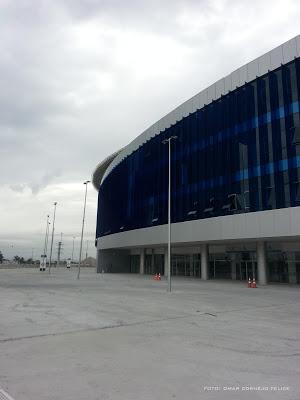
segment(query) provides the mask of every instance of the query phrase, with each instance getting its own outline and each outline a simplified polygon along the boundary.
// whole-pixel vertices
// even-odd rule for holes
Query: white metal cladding
[[[300,207],[291,207],[282,209],[270,210],[216,217],[205,219],[181,222],[172,224],[172,244],[177,245],[183,244],[190,245],[193,243],[220,243],[225,241],[258,240],[294,240],[300,237]],[[144,228],[112,234],[98,238],[97,243],[98,250],[105,249],[158,245],[167,245],[167,224]]]
[[[118,154],[110,164],[103,175],[102,182],[115,166],[116,166],[127,156],[137,149],[147,141],[189,114],[199,109],[235,89],[270,71],[275,69],[299,56],[300,58],[300,34],[294,38],[279,46],[262,56],[254,60],[234,71],[229,75],[219,80],[215,83],[188,100],[161,119],[145,131],[135,139]]]

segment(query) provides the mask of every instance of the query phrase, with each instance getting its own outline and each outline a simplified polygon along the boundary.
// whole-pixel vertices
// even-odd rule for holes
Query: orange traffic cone
[[[161,274],[159,272],[158,276],[158,280],[161,280]]]
[[[251,288],[257,288],[256,281],[254,277],[251,285]]]
[[[249,288],[253,287],[252,286],[251,287],[252,283],[250,278],[249,276],[248,283],[247,287]]]

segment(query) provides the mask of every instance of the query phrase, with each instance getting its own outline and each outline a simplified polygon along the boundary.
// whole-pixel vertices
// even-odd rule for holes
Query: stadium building
[[[180,275],[204,279],[221,279],[244,280],[255,277],[261,285],[270,282],[291,283],[300,283],[300,123],[299,118],[300,96],[300,35],[231,73],[199,93],[154,124],[124,148],[111,155],[98,165],[93,175],[93,184],[99,192],[96,239],[97,253],[97,271],[128,272],[146,274],[165,273],[167,262],[168,174],[168,147],[162,142],[173,135],[178,138],[172,142],[171,162],[172,202],[171,212],[172,230],[172,246],[171,269],[172,275]]]

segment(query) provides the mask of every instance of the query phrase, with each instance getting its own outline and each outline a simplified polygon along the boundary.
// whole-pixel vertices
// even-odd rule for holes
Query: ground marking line
[[[181,319],[198,316],[202,316],[209,315],[218,316],[218,314],[222,314],[231,312],[235,312],[253,310],[253,308],[240,308],[242,309],[237,309],[220,311],[216,311],[214,315],[207,312],[202,312],[196,311],[195,313],[172,317],[142,321],[135,322],[129,323],[123,323],[99,327],[83,329],[73,330],[63,332],[59,332],[49,333],[19,337],[0,339],[0,344],[3,343],[37,338],[48,337],[53,336],[53,337],[79,333],[84,332],[90,332],[116,328],[136,326],[141,325],[167,321],[172,320]],[[266,308],[277,307],[283,305],[288,305],[288,303],[277,305],[271,305],[260,307],[254,307],[254,309],[261,309]]]

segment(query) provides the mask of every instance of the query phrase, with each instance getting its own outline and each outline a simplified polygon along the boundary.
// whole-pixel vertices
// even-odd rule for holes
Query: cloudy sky
[[[300,6],[299,0],[164,0],[0,0],[0,180],[0,248],[6,257],[40,255],[42,251],[47,213],[53,213],[53,202],[58,201],[55,244],[63,231],[64,257],[70,257],[73,236],[77,236],[76,247],[77,253],[81,226],[84,189],[82,182],[90,177],[97,163],[108,155],[126,144],[153,123],[182,102],[233,70],[287,40],[299,34]],[[97,194],[91,185],[88,190],[86,230],[85,240],[89,240],[89,254],[94,256],[94,242]]]

